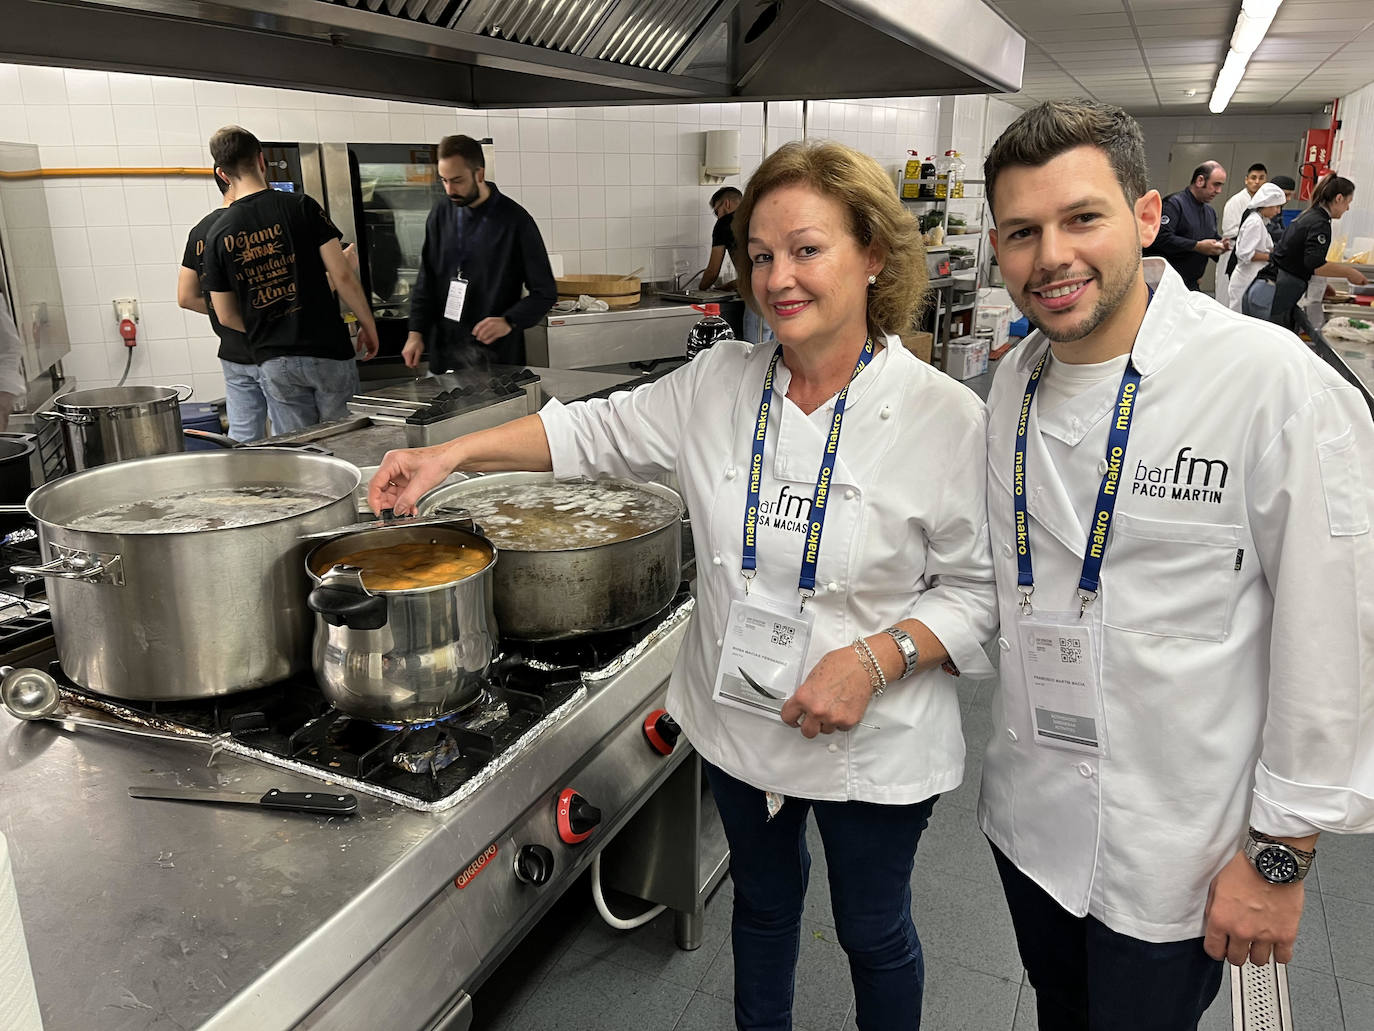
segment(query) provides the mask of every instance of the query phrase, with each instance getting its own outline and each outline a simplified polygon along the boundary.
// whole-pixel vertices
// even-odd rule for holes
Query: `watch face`
[[[1290,852],[1285,849],[1270,846],[1260,851],[1255,858],[1256,869],[1268,881],[1278,884],[1291,883],[1297,879],[1298,869],[1296,860]]]

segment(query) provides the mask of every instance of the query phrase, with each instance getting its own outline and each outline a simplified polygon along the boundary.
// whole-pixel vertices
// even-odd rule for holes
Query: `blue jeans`
[[[1203,938],[1161,943],[1146,942],[1113,930],[1092,916],[1074,917],[1007,858],[996,846],[992,848],[1010,911],[1021,958],[1035,992],[1039,1028],[1056,1031],[1195,1031],[1200,1019],[1214,999],[1221,984],[1224,962],[1211,959],[1203,949]]]
[[[258,365],[237,363],[220,359],[226,386],[226,403],[229,426],[229,436],[238,441],[256,440],[264,436],[266,431],[265,424],[269,408],[268,402],[261,385]],[[274,417],[272,421],[274,426],[278,420]]]
[[[356,361],[298,356],[288,356],[268,359],[259,366],[263,391],[272,409],[273,434],[291,432],[323,422],[339,421],[348,417],[347,401],[359,391],[360,384]]]
[[[788,796],[777,816],[767,820],[764,793],[702,761],[730,846],[734,901],[732,936],[735,971],[735,1016],[740,1031],[789,1031],[803,908],[811,863],[804,832],[809,811],[814,812],[825,850],[837,936],[848,957],[856,999],[856,1023],[860,1031],[906,1031],[920,1026],[924,979],[923,951],[911,916],[911,876],[917,846],[938,796],[910,805],[812,801]]]

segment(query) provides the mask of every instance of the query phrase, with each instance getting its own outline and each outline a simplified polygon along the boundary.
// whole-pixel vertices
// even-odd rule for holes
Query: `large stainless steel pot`
[[[72,391],[57,397],[52,410],[39,413],[42,419],[61,422],[70,468],[77,471],[115,462],[185,451],[179,405],[191,396],[192,388],[182,385],[167,386],[121,386]]]
[[[265,449],[183,453],[102,466],[47,483],[31,494],[26,507],[37,523],[45,565],[14,570],[46,577],[58,653],[65,674],[92,692],[142,701],[205,698],[267,685],[309,668],[313,616],[304,603],[310,586],[302,566],[307,547],[299,535],[344,525],[354,519],[353,494],[360,476],[355,466],[338,459],[293,451]],[[283,485],[317,492],[329,499],[313,511],[250,525],[183,533],[119,533],[72,530],[68,525],[82,516],[116,505],[200,489]]]
[[[519,550],[498,545],[500,558],[494,577],[495,614],[504,636],[526,640],[555,640],[628,627],[647,619],[670,603],[681,582],[681,516],[636,537],[590,547],[576,547],[557,550]],[[416,508],[422,517],[444,507],[466,508],[466,499],[473,491],[486,491],[493,487],[555,482],[551,473],[511,472],[475,476],[464,482],[436,487],[420,499]],[[679,495],[660,485],[606,479],[605,483],[631,487],[671,501],[679,514],[684,509]]]
[[[376,723],[409,724],[434,720],[462,709],[478,699],[497,644],[497,624],[493,608],[493,571],[497,564],[496,552],[485,539],[463,529],[434,526],[392,527],[346,534],[317,547],[305,558],[306,573],[316,585],[306,603],[317,613],[312,658],[315,675],[327,699],[343,713]],[[335,565],[341,557],[371,548],[412,543],[467,545],[482,548],[491,558],[482,571],[452,582],[419,589],[368,591],[356,566]]]

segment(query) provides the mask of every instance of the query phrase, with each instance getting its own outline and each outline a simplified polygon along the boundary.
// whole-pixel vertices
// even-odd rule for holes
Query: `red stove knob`
[[[665,709],[656,709],[646,716],[643,726],[645,736],[653,749],[664,756],[671,754],[681,733],[681,728]]]
[[[587,839],[602,819],[602,812],[590,803],[573,789],[563,789],[558,798],[557,809],[557,829],[560,839],[567,844],[577,844]]]

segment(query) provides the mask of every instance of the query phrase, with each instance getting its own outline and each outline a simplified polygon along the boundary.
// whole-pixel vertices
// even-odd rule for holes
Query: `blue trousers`
[[[265,434],[269,405],[261,385],[258,365],[237,363],[220,359],[226,386],[226,403],[229,425],[229,436],[236,441],[247,441],[262,438]],[[274,427],[278,420],[273,418]]]
[[[862,802],[827,802],[788,797],[777,815],[768,820],[764,793],[703,762],[730,847],[734,900],[732,920],[736,1023],[740,1031],[790,1031],[803,906],[811,864],[804,833],[809,812],[814,812],[824,846],[838,940],[847,955],[856,997],[856,1020],[859,1031],[904,1031],[919,1028],[924,980],[922,948],[912,918],[910,880],[917,846],[938,796],[910,805],[885,805]]]
[[[1014,925],[1020,955],[1035,993],[1039,1031],[1194,1031],[1220,988],[1224,961],[1213,960],[1204,952],[1202,937],[1175,942],[1149,943],[1115,931],[1091,916],[1075,917],[1016,867],[996,846],[992,847]]]
[[[348,418],[347,402],[359,389],[359,376],[356,361],[297,356],[270,358],[259,366],[261,385],[269,405],[274,435],[291,432],[323,422],[337,421]]]

